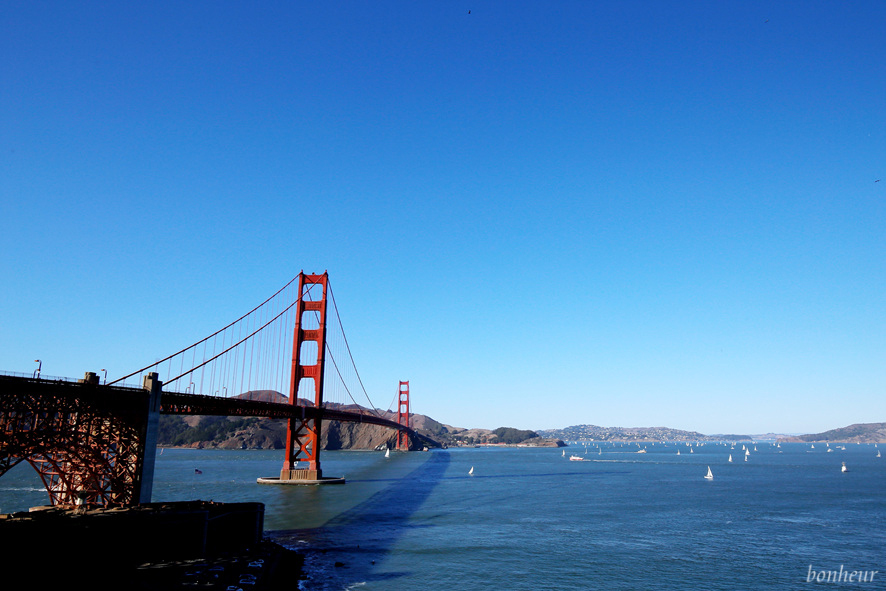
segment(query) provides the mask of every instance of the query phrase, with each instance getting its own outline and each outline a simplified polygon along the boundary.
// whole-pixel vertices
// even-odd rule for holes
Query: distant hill
[[[568,427],[560,429],[536,430],[538,435],[545,438],[555,438],[567,441],[649,441],[717,441],[726,440],[733,441],[752,440],[751,436],[742,434],[714,435],[706,435],[698,432],[681,430],[664,427],[639,427],[635,428],[613,427],[604,427],[586,424]]]
[[[868,423],[864,424],[855,424],[815,434],[810,434],[788,437],[779,438],[779,441],[788,442],[831,442],[854,443],[886,443],[886,423]]]
[[[252,417],[172,416],[163,415],[160,419],[159,446],[235,449],[284,449],[286,440],[287,425],[285,420]],[[323,421],[321,433],[321,449],[379,449],[387,447],[396,447],[396,431],[379,425],[333,421]],[[439,446],[445,443],[448,428],[427,416],[418,414],[410,414],[410,426],[428,440],[412,443],[418,446]],[[242,393],[235,398],[277,403],[287,403],[289,398],[271,389]],[[353,411],[368,410],[358,405],[343,405],[335,403],[327,403],[330,409]],[[382,417],[396,421],[396,412],[377,410]],[[310,401],[302,400],[303,404],[311,405]]]

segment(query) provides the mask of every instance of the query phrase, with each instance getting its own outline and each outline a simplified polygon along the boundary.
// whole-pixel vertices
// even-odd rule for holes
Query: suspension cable
[[[329,291],[340,328],[343,339],[353,367],[355,372],[355,374],[373,413],[377,415],[374,404],[371,400],[361,379],[348,343],[332,289],[330,284]]]
[[[106,385],[111,385],[123,381],[146,370],[156,366],[186,351],[191,348],[196,346],[224,331],[245,318],[254,312],[283,291],[299,277],[296,276],[271,296],[263,302],[236,320],[221,329],[201,340],[163,359],[120,378]],[[301,294],[299,294],[299,299],[301,298]]]
[[[189,370],[163,383],[167,384],[171,383],[197,370],[246,341],[256,334],[261,331],[276,320],[296,304],[299,300],[296,300],[276,316],[260,327],[227,349]]]

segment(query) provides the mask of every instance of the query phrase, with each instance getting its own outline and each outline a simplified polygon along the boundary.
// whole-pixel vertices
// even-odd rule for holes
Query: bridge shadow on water
[[[412,471],[400,478],[356,478],[348,481],[348,486],[363,483],[382,483],[386,486],[362,502],[340,513],[317,528],[268,531],[268,536],[281,545],[304,553],[306,557],[306,570],[311,579],[306,589],[345,589],[357,584],[369,582],[382,582],[409,576],[411,572],[383,570],[382,562],[406,534],[422,528],[435,527],[427,522],[434,520],[434,514],[425,512],[419,520],[415,516],[425,505],[435,489],[442,482],[505,480],[510,481],[533,481],[519,486],[515,490],[527,490],[539,483],[546,483],[565,478],[595,478],[622,472],[618,470],[591,473],[579,470],[488,474],[446,476],[451,460],[449,451],[436,451],[428,454],[428,459]]]
[[[427,461],[401,478],[359,479],[350,482],[390,482],[390,484],[361,503],[334,517],[320,527],[311,529],[282,530],[267,532],[270,538],[286,547],[306,553],[306,569],[313,579],[327,579],[310,585],[310,589],[345,588],[353,584],[368,581],[383,581],[401,577],[409,573],[376,572],[376,565],[380,563],[406,531],[427,526],[410,523],[410,518],[420,509],[443,478],[450,463],[449,451],[437,451],[429,454]]]

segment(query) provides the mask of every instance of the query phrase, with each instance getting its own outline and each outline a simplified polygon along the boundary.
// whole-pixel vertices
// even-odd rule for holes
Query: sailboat
[[[728,460],[728,462],[732,462],[733,461],[732,456],[730,453]]]
[[[841,472],[848,472],[848,469],[845,463],[846,462],[842,462]]]
[[[565,448],[562,452],[562,456],[565,457]]]
[[[709,466],[708,465],[708,470],[706,475],[704,477],[705,479],[712,480],[713,478],[712,472]]]
[[[474,467],[472,466],[468,473],[469,475],[473,475]]]
[[[879,450],[878,449],[876,457],[879,458],[881,457],[881,454]]]
[[[385,457],[388,458],[390,457],[390,448],[387,448],[385,453]]]

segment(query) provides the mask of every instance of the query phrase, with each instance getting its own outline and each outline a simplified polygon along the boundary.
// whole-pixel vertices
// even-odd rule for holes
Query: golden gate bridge
[[[160,414],[268,417],[288,420],[285,454],[279,477],[256,478],[261,484],[325,484],[345,481],[323,476],[320,459],[320,437],[323,422],[332,420],[380,425],[396,430],[396,448],[404,451],[421,446],[424,438],[409,427],[409,381],[400,381],[394,399],[396,413],[381,412],[372,402],[357,371],[326,274],[300,274],[272,296],[227,326],[179,351],[131,373],[103,384],[94,372],[87,372],[82,380],[47,379],[40,376],[0,375],[0,476],[21,462],[28,462],[41,477],[53,506],[124,506],[150,502]],[[357,403],[356,396],[367,400],[368,408]]]

